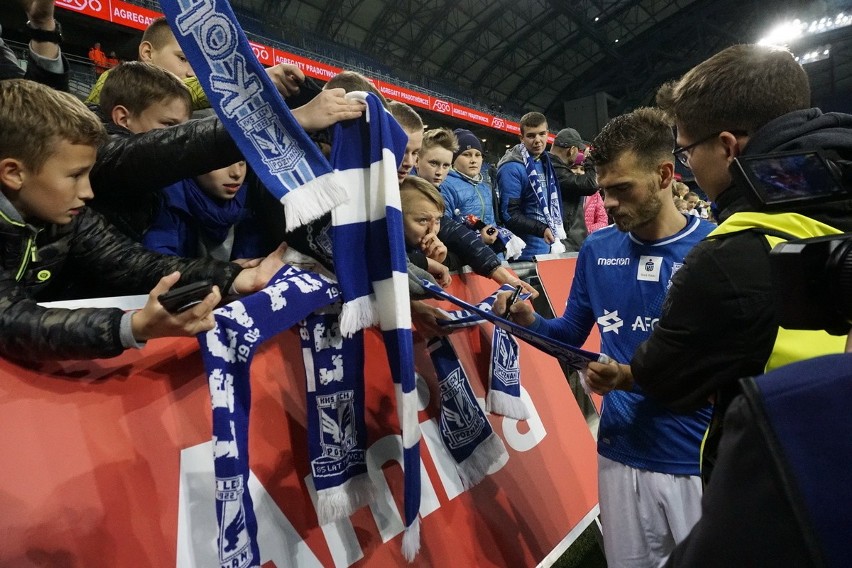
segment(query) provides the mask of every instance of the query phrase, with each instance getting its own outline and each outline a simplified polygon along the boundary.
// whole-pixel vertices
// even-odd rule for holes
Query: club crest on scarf
[[[161,5],[180,45],[189,60],[210,103],[240,149],[267,189],[285,205],[286,226],[291,229],[319,217],[346,199],[345,189],[339,184],[328,162],[290,112],[274,85],[255,56],[227,1],[223,0],[162,0]]]
[[[474,400],[467,396],[465,391],[466,379],[459,364],[449,375],[439,381],[442,408],[440,424],[441,432],[450,450],[457,450],[472,441],[483,431],[485,423],[479,419],[478,408]]]
[[[363,373],[351,364],[362,360],[350,350],[361,342],[356,341],[351,345],[342,337],[338,319],[339,309],[332,307],[326,313],[313,314],[300,324],[300,335],[306,372],[313,371],[313,376],[308,376],[308,410],[315,413],[309,420],[310,465],[320,501],[324,501],[329,493],[341,493],[333,497],[338,501],[349,498],[340,491],[341,485],[359,475],[366,474],[366,428],[362,419],[363,413]],[[321,521],[325,522],[346,514],[364,504],[361,500],[351,502],[346,508],[320,513]],[[366,497],[372,496],[371,488],[364,490],[369,492]],[[368,483],[366,476],[360,483]]]
[[[440,396],[439,433],[442,441],[456,463],[457,471],[464,487],[469,488],[480,482],[492,467],[508,459],[508,455],[501,439],[494,432],[472,390],[467,376],[449,339],[444,337],[439,337],[429,341],[428,348],[437,377]]]
[[[517,344],[511,336],[505,331],[495,326],[492,344],[495,355],[492,358],[493,363],[492,376],[506,387],[517,386],[520,384],[520,374]]]
[[[216,494],[217,508],[222,511],[222,520],[218,542],[219,546],[219,558],[221,568],[245,568],[252,565],[253,558],[251,548],[251,543],[247,529],[243,498],[244,487],[242,478],[240,476],[216,480]]]

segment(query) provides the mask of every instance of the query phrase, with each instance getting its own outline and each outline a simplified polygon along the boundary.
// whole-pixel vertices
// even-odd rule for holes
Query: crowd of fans
[[[591,388],[622,405],[620,420],[634,428],[631,411],[654,398],[674,425],[679,418],[671,408],[703,413],[699,427],[675,438],[696,462],[655,472],[682,477],[693,487],[692,514],[655,552],[663,561],[699,517],[698,444],[709,417],[708,397],[724,409],[732,398],[731,386],[740,376],[762,372],[777,349],[763,263],[768,250],[762,233],[714,238],[714,204],[677,178],[675,156],[702,175],[708,198],[732,199],[726,159],[745,149],[747,131],[724,130],[702,139],[688,137],[703,132],[677,101],[690,98],[688,77],[660,97],[675,109],[679,147],[672,153],[675,136],[662,110],[641,109],[613,120],[591,144],[569,127],[558,132],[549,149],[547,117],[532,111],[520,120],[520,140],[492,167],[485,165],[481,140],[468,129],[425,129],[419,114],[406,104],[386,101],[364,76],[348,71],[338,75],[304,104],[293,103],[306,84],[299,68],[279,63],[266,73],[292,107],[292,115],[327,156],[332,146],[330,126],[363,115],[365,104],[344,96],[349,91],[369,91],[378,97],[409,138],[397,173],[410,271],[420,270],[445,287],[464,265],[496,282],[531,287],[517,278],[505,261],[530,260],[541,254],[579,251],[578,270],[564,318],[546,324],[522,303],[511,311],[520,323],[579,345],[597,324],[599,294],[647,311],[630,324],[644,333],[642,345],[621,337],[607,336],[615,362],[588,365]],[[195,335],[214,326],[212,311],[224,297],[259,291],[282,265],[284,247],[292,247],[333,271],[329,215],[297,228],[285,226],[283,207],[264,187],[209,106],[190,65],[164,18],[152,22],[141,38],[138,61],[111,64],[97,43],[89,53],[99,77],[86,104],[66,92],[68,66],[51,34],[55,32],[52,0],[37,0],[26,5],[34,31],[25,72],[4,49],[0,67],[0,234],[3,240],[0,286],[0,355],[16,359],[108,357],[157,337]],[[669,483],[635,476],[653,467],[640,442],[622,440],[627,458],[603,486],[627,489],[627,497],[608,495],[609,523],[629,501],[641,501],[629,489],[645,482],[664,489]],[[145,308],[129,314],[117,309],[58,310],[39,307],[37,301],[139,293],[150,293]],[[211,279],[217,286],[199,305],[177,314],[166,311],[156,298],[178,283]],[[709,297],[728,313],[718,323],[739,322],[738,329],[703,331],[709,324],[691,304],[709,282]],[[410,307],[415,328],[425,336],[448,333],[436,323],[443,312],[415,299]],[[806,80],[799,99],[781,104],[767,120],[809,112]],[[705,364],[707,377],[735,369],[698,391],[690,371]],[[697,146],[708,142],[728,148],[728,155],[706,167],[717,155],[702,155]],[[633,531],[635,543],[645,545],[647,527],[610,529],[609,539]],[[789,55],[769,55],[772,63],[800,70]],[[712,247],[715,254],[692,255],[692,264],[680,271],[691,247],[700,252]],[[742,211],[730,203],[722,203],[723,220]],[[610,551],[634,554],[625,543],[606,543]],[[732,289],[755,301],[727,301]],[[723,363],[704,356],[710,344]],[[720,257],[737,269],[717,270]],[[624,261],[631,255],[642,262],[639,269]],[[705,456],[715,457],[715,446],[706,447]],[[616,267],[627,276],[616,282]],[[618,310],[604,314],[616,321]],[[680,384],[661,384],[682,377]]]

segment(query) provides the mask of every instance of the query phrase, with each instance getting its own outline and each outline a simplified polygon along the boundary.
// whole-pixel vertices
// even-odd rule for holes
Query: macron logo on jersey
[[[611,312],[605,309],[603,316],[597,318],[597,322],[602,328],[603,333],[612,332],[619,333],[619,328],[623,326],[623,320],[619,318],[617,310]]]
[[[630,258],[597,258],[597,266],[626,266],[630,265]]]

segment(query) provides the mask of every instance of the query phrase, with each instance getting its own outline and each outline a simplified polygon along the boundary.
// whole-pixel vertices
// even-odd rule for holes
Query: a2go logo
[[[57,0],[57,4],[61,7],[80,12],[85,11],[101,12],[104,9],[101,0]]]
[[[253,42],[249,42],[251,48],[254,54],[259,61],[264,62],[271,61],[272,59],[271,55],[268,49],[264,46]]]
[[[450,112],[450,103],[439,99],[435,99],[432,106],[432,110],[437,112],[446,113]]]

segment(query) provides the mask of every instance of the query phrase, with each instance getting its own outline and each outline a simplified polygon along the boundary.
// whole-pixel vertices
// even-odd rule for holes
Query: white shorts
[[[702,483],[699,476],[666,474],[636,469],[598,455],[599,494],[602,530],[606,557],[609,568],[655,568],[664,563],[676,544],[684,539],[701,516]]]

